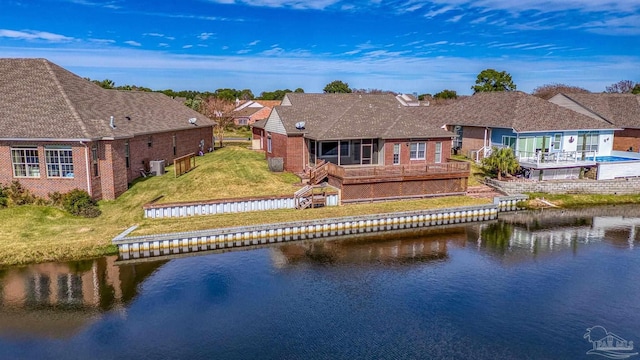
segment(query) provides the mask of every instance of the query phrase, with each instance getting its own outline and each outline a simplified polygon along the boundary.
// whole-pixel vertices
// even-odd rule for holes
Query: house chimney
[[[114,129],[116,128],[114,120],[114,116],[110,116],[110,126],[113,130]]]

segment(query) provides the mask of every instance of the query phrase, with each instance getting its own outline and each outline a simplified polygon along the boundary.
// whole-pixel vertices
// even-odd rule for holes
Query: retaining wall
[[[281,209],[296,209],[296,200],[291,196],[274,196],[276,197],[260,198],[234,199],[214,200],[202,202],[177,203],[163,204],[147,204],[143,208],[145,218],[166,218],[185,217],[201,215],[211,215],[227,213],[232,213]],[[325,206],[337,206],[340,202],[339,193],[327,194],[325,200]]]
[[[519,194],[533,192],[540,192],[554,194],[601,194],[624,195],[631,195],[640,193],[640,177],[628,178],[608,180],[590,180],[586,179],[574,180],[523,181],[515,181],[509,182],[492,179],[487,180],[487,184],[506,194]]]
[[[128,236],[136,227],[131,228],[112,240],[113,244],[118,245],[120,260],[126,260],[162,256],[210,250],[214,250],[290,241],[312,239],[334,236],[424,227],[496,219],[499,211],[516,210],[516,202],[527,196],[496,198],[493,204],[478,206],[443,209],[438,209],[326,219],[215,229],[188,232],[129,237]]]

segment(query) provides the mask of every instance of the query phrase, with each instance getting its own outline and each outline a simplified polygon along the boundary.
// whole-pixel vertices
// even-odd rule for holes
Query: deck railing
[[[327,163],[327,170],[329,175],[335,177],[345,179],[350,178],[394,178],[417,177],[430,175],[443,174],[464,173],[468,174],[470,170],[470,164],[466,162],[450,162],[443,163],[420,165],[381,166],[338,166],[332,163]]]
[[[538,151],[534,152],[516,151],[516,156],[519,162],[535,163],[539,165],[542,163],[556,163],[560,164],[565,163],[577,163],[580,161],[595,161],[595,157],[598,156],[597,151],[569,151],[547,152]]]

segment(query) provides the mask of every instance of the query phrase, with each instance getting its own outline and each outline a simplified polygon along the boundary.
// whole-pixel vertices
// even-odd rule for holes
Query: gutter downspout
[[[91,182],[91,176],[90,178],[91,171],[89,163],[88,145],[83,141],[80,141],[80,144],[84,146],[85,150],[85,165],[87,181],[87,187],[89,195],[93,198]]]

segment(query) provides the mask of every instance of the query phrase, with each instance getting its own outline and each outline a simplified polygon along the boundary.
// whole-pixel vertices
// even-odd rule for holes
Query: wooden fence
[[[174,159],[174,170],[175,178],[195,168],[195,153],[191,153]]]

